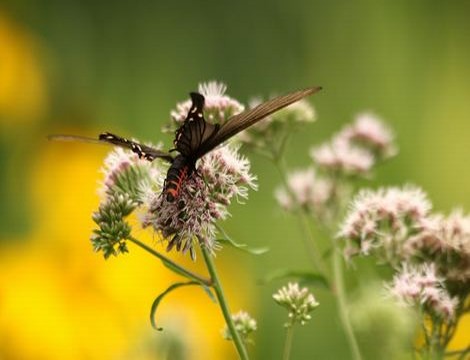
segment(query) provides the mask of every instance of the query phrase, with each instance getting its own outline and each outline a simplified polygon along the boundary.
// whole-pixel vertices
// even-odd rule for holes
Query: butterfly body
[[[207,123],[203,113],[205,100],[204,96],[198,93],[190,93],[192,104],[184,122],[176,131],[173,143],[175,148],[168,153],[107,132],[100,134],[98,139],[69,135],[57,135],[49,136],[49,139],[67,141],[77,141],[97,143],[108,143],[128,149],[137,154],[139,158],[151,161],[159,158],[171,163],[165,182],[163,192],[168,202],[174,202],[179,196],[186,180],[194,173],[197,160],[231,137],[277,111],[299,100],[320,90],[320,87],[311,87],[271,99],[253,108],[231,117],[223,125]],[[179,154],[174,157],[169,153],[176,150]]]
[[[183,155],[180,154],[175,157],[167,173],[164,186],[163,193],[165,194],[167,202],[174,202],[178,198],[181,191],[183,185],[187,178],[194,172],[195,168],[195,161],[189,159]]]

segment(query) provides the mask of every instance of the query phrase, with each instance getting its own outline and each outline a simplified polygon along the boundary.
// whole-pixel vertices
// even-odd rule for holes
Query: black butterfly
[[[84,137],[69,135],[51,135],[48,139],[57,140],[108,143],[129,149],[135,153],[141,158],[151,161],[159,158],[171,163],[165,182],[163,192],[169,202],[175,201],[178,197],[185,180],[195,171],[196,161],[226,140],[271,114],[320,90],[322,87],[311,87],[271,99],[251,109],[231,117],[222,125],[209,123],[205,121],[203,113],[205,99],[203,95],[194,92],[190,93],[192,105],[184,122],[176,131],[173,143],[175,148],[167,152],[162,151],[121,137],[107,132],[100,134],[98,140]],[[174,157],[169,153],[176,150],[179,154]]]

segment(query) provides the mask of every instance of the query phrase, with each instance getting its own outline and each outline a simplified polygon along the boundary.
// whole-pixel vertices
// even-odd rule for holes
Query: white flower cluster
[[[425,263],[420,265],[414,266],[404,264],[399,273],[395,275],[391,284],[386,287],[389,292],[400,302],[407,305],[418,306],[422,307],[427,311],[437,316],[446,320],[450,320],[454,317],[456,308],[459,302],[457,297],[451,297],[444,286],[444,279],[438,276],[435,265]]]
[[[367,175],[370,171],[377,161],[395,155],[396,149],[393,143],[394,139],[391,130],[376,116],[369,113],[364,113],[358,115],[353,123],[345,127],[338,133],[334,135],[330,141],[311,149],[310,153],[314,163],[321,168],[331,172],[354,176],[357,175]]]
[[[293,326],[296,322],[302,325],[306,324],[311,318],[310,313],[319,305],[312,293],[309,292],[308,287],[300,288],[298,283],[288,283],[288,285],[281,288],[277,293],[273,294],[273,299],[280,305],[286,308],[288,311],[289,322],[284,325],[287,327]]]
[[[248,336],[252,333],[257,330],[257,323],[255,319],[251,317],[251,315],[245,311],[241,310],[238,313],[232,314],[232,319],[235,326],[236,331],[240,334],[242,338],[246,340]],[[229,330],[226,325],[222,332],[224,339],[231,340],[232,338]]]

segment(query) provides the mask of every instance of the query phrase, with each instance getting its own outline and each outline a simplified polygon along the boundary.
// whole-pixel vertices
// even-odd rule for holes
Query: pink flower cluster
[[[447,216],[440,214],[433,215],[422,221],[421,227],[415,235],[409,238],[406,244],[407,252],[412,254],[416,257],[425,258],[432,258],[446,278],[450,283],[470,285],[470,215],[465,215],[461,209],[457,209]]]
[[[331,197],[333,189],[332,183],[326,178],[318,176],[313,168],[311,167],[304,170],[298,170],[291,173],[288,176],[287,182],[288,188],[284,187],[277,188],[275,192],[275,196],[278,202],[285,210],[289,211],[293,210],[298,206],[317,213],[322,212],[328,201]]]
[[[372,254],[393,265],[399,264],[403,261],[431,261],[436,264],[439,273],[445,277],[449,284],[455,284],[455,291],[458,292],[466,285],[470,284],[470,216],[464,214],[462,210],[455,210],[447,217],[440,214],[434,214],[430,212],[432,206],[425,193],[417,187],[407,186],[403,188],[386,188],[375,191],[363,190],[355,197],[345,218],[341,225],[338,236],[346,240],[346,254],[349,256],[357,254],[368,255]]]
[[[104,202],[108,194],[118,191],[125,193],[136,199],[140,196],[143,189],[143,185],[160,178],[165,175],[165,169],[155,165],[144,159],[140,159],[137,154],[119,147],[115,147],[105,158],[103,167],[101,168],[104,178],[98,192]],[[161,180],[157,190],[161,190],[163,182]],[[160,145],[157,146],[149,144],[154,148],[160,148]]]
[[[234,198],[241,201],[247,198],[249,189],[257,189],[256,177],[250,173],[250,162],[238,153],[238,147],[231,144],[220,146],[199,159],[196,168],[182,186],[177,201],[169,202],[161,194],[169,165],[159,160],[151,162],[140,159],[131,151],[115,148],[106,159],[103,170],[105,177],[101,192],[103,196],[103,203],[107,203],[107,198],[116,193],[129,195],[134,209],[138,211],[138,215],[143,227],[152,227],[168,242],[167,251],[173,248],[183,252],[189,252],[194,259],[195,255],[194,244],[200,241],[212,252],[216,246],[215,237],[216,229],[215,224],[217,220],[224,219],[229,215],[228,207]],[[235,100],[225,95],[226,85],[215,82],[199,85],[199,90],[205,97],[205,115],[219,123],[223,123],[230,116],[243,110],[243,106]],[[177,105],[177,110],[172,113],[175,122],[183,121],[192,102],[188,100]],[[114,244],[107,247],[112,250]]]
[[[349,176],[369,175],[371,170],[377,162],[395,154],[392,132],[376,117],[370,114],[360,114],[352,124],[346,126],[329,141],[311,149],[310,154],[313,160],[313,166],[303,170],[296,171],[288,175],[285,186],[277,189],[275,195],[280,205],[287,210],[291,210],[300,207],[308,210],[322,221],[330,221],[341,208],[345,199],[350,195],[350,187]],[[373,244],[369,241],[363,242],[362,252],[367,252]],[[369,219],[364,219],[370,227],[369,231],[374,231],[375,224]]]
[[[358,253],[365,255],[375,253],[385,260],[393,264],[399,262],[403,257],[407,257],[405,253],[406,247],[404,245],[409,238],[425,220],[432,206],[425,193],[417,187],[408,185],[402,188],[383,188],[376,191],[362,190],[354,199],[339,231],[339,237],[346,239],[348,246],[346,251],[349,256]]]
[[[369,113],[364,113],[357,116],[353,123],[344,127],[341,131],[334,135],[330,141],[318,146],[312,148],[310,152],[313,161],[321,168],[328,171],[348,175],[366,175],[370,171],[377,161],[392,156],[396,154],[396,149],[393,143],[394,139],[392,132],[378,117]]]
[[[451,322],[455,315],[459,315],[459,303],[463,304],[470,294],[470,216],[466,215],[459,209],[446,216],[431,213],[431,204],[424,192],[416,187],[407,186],[403,188],[386,188],[375,191],[365,190],[360,192],[353,201],[348,213],[340,228],[339,236],[346,241],[345,254],[349,256],[357,254],[377,256],[381,260],[390,264],[398,272],[388,290],[405,303],[419,305],[429,314],[443,318]]]
[[[215,241],[216,228],[215,224],[217,220],[224,219],[229,215],[228,208],[233,198],[240,200],[248,198],[248,190],[257,188],[255,176],[250,173],[250,162],[238,153],[238,148],[231,145],[226,145],[218,148],[201,158],[197,166],[197,170],[186,181],[177,201],[169,202],[162,196],[155,196],[153,192],[146,192],[148,197],[141,200],[148,210],[142,221],[144,226],[151,226],[169,240],[167,250],[171,250],[174,246],[178,251],[189,251],[192,257],[195,258],[194,247],[195,241],[200,240],[210,250],[214,250],[217,245]]]
[[[394,277],[391,283],[385,287],[393,297],[403,304],[423,307],[428,312],[446,320],[451,320],[454,316],[459,302],[457,297],[451,297],[444,286],[444,279],[438,276],[436,268],[434,264],[425,263],[415,266],[405,264]]]
[[[243,111],[244,107],[241,103],[225,94],[226,89],[226,85],[222,83],[214,81],[200,84],[199,83],[198,92],[205,96],[205,109],[204,107],[205,118],[208,122],[222,124],[230,117]],[[176,124],[181,124],[185,119],[191,106],[191,100],[185,100],[185,101],[178,103],[175,110],[171,111],[171,117]]]

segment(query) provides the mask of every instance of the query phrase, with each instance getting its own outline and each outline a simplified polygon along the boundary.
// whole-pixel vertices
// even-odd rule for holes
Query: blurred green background
[[[244,102],[254,95],[280,93],[311,85],[322,85],[325,89],[311,99],[318,113],[318,122],[295,134],[288,151],[288,164],[293,168],[308,165],[308,147],[325,139],[360,111],[372,109],[395,128],[400,155],[379,169],[369,185],[414,183],[420,185],[429,194],[437,210],[446,212],[457,205],[470,209],[470,1],[405,0],[391,1],[361,0],[352,1],[150,1],[4,0],[0,6],[0,130],[0,359],[123,358],[164,358],[169,352],[175,358],[235,358],[233,350],[218,334],[223,322],[216,306],[197,291],[184,290],[167,301],[162,314],[169,330],[163,335],[152,333],[146,316],[152,299],[174,279],[167,270],[133,248],[130,255],[106,262],[92,252],[88,239],[92,223],[89,215],[99,201],[95,193],[98,170],[107,149],[77,144],[49,144],[44,137],[50,133],[74,133],[92,136],[105,130],[149,141],[163,141],[170,147],[171,136],[161,134],[160,127],[169,119],[169,111],[201,82],[216,79],[228,84],[228,94]],[[258,332],[250,351],[256,359],[280,358],[284,337],[283,323],[285,314],[270,298],[281,282],[261,286],[256,281],[278,267],[309,268],[297,220],[280,212],[272,195],[279,179],[273,166],[263,159],[250,154],[261,187],[244,206],[236,205],[225,227],[238,242],[270,246],[271,252],[256,259],[227,248],[216,257],[235,312],[241,306],[258,318]],[[311,323],[296,331],[292,359],[349,359],[349,351],[335,311],[334,299],[323,290],[314,290],[321,304]],[[358,282],[358,272],[349,271],[351,288]]]

